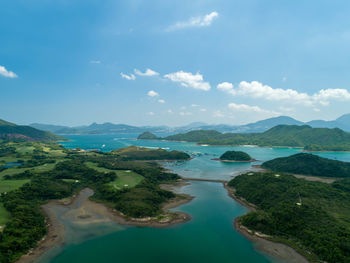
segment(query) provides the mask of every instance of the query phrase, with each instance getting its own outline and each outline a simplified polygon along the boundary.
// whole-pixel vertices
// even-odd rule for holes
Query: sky
[[[73,126],[107,122],[141,125],[163,125],[178,126],[192,122],[221,123],[236,125],[282,115],[288,115],[302,121],[317,119],[331,120],[350,112],[350,0],[291,1],[283,0],[179,0],[175,1],[163,0],[12,0],[2,1],[0,11],[0,118],[20,124],[43,123]]]

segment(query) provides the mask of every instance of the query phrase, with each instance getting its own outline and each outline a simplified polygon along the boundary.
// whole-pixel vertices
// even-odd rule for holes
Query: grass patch
[[[142,180],[143,182],[144,177],[130,170],[119,170],[115,172],[117,173],[117,179],[114,181],[109,183],[113,188],[118,189],[125,188],[123,187],[131,188],[135,186],[141,182]]]
[[[0,193],[7,192],[18,189],[19,188],[26,183],[30,181],[29,179],[25,179],[23,180],[0,180]]]
[[[19,174],[26,171],[27,170],[32,170],[36,172],[43,172],[48,171],[54,168],[57,163],[61,161],[59,161],[55,163],[44,164],[36,167],[27,168],[23,168],[17,167],[9,168],[1,172],[0,173],[0,180],[3,176],[7,175],[11,176],[14,175]]]
[[[9,214],[5,208],[4,207],[2,203],[0,203],[0,226],[1,227],[2,227],[8,222],[9,218]],[[0,232],[3,230],[0,228]]]
[[[101,167],[98,167],[96,163],[90,162],[86,162],[85,164],[90,168],[94,169],[100,172],[111,172],[116,173],[117,177],[117,179],[112,182],[108,183],[114,188],[117,189],[121,189],[125,187],[131,188],[143,181],[144,177],[130,170],[113,170]]]

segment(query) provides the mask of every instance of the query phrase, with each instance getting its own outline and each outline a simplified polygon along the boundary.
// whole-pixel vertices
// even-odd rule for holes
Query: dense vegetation
[[[160,148],[158,149],[151,149],[142,147],[130,146],[125,148],[114,150],[111,152],[113,153],[120,156],[121,159],[125,161],[130,160],[187,160],[191,158],[187,153],[182,152],[173,150],[174,151],[168,151]]]
[[[154,140],[158,138],[156,135],[150,132],[146,132],[142,133],[141,135],[139,135],[137,139],[152,140]]]
[[[1,195],[1,201],[7,211],[11,213],[11,218],[2,232],[0,232],[0,263],[12,262],[19,258],[22,254],[26,252],[31,248],[36,246],[37,241],[41,239],[46,232],[45,218],[40,211],[39,207],[42,202],[46,200],[66,197],[72,194],[72,186],[62,181],[53,180],[46,177],[38,177],[32,179],[32,181],[17,190]]]
[[[262,167],[278,172],[284,172],[296,174],[317,176],[324,177],[350,177],[350,163],[324,158],[316,155],[305,153],[300,153],[287,157],[277,158],[266,162],[262,164]]]
[[[47,142],[52,141],[64,140],[64,138],[53,134],[53,133],[36,129],[32,127],[28,126],[17,125],[1,120],[0,121],[0,140],[7,141],[43,141]]]
[[[300,250],[312,252],[312,256],[307,252],[305,254],[314,259],[317,257],[321,260],[329,262],[350,262],[350,180],[346,179],[329,184],[318,182],[312,182],[301,179],[298,179],[291,175],[267,173],[247,173],[249,174],[240,175],[229,182],[229,186],[235,188],[237,197],[243,198],[257,207],[257,211],[251,212],[240,218],[240,222],[251,230],[256,231],[272,236],[274,240],[279,240],[295,247]]]
[[[183,134],[174,135],[158,139],[195,142],[202,144],[219,145],[247,145],[270,146],[305,147],[306,150],[324,150],[341,151],[350,150],[350,133],[345,132],[337,128],[333,129],[323,128],[312,128],[306,125],[301,126],[291,125],[278,125],[262,133],[222,133],[211,130],[212,131],[205,130],[193,131]]]
[[[93,198],[107,203],[128,217],[137,217],[158,216],[162,211],[162,204],[171,198],[176,197],[174,193],[161,189],[158,184],[177,180],[180,176],[165,171],[158,163],[144,160],[157,159],[187,159],[189,155],[179,152],[169,152],[159,149],[148,149],[133,147],[109,153],[99,153],[93,152],[87,153],[76,150],[67,150],[56,144],[46,144],[35,142],[1,142],[0,147],[0,165],[9,162],[22,163],[19,167],[4,168],[0,175],[0,206],[10,214],[10,219],[1,233],[0,229],[0,262],[13,262],[30,249],[46,234],[45,216],[40,212],[40,206],[47,200],[67,197],[85,187],[91,187],[95,192]],[[136,180],[133,185],[127,185],[122,181],[129,182],[128,176]],[[117,188],[112,185],[116,181],[121,186]],[[118,174],[123,174],[123,178],[117,178]],[[7,216],[1,220],[6,220]],[[141,152],[140,156],[137,151]]]
[[[225,153],[221,155],[219,159],[221,160],[234,161],[238,161],[236,162],[243,161],[249,161],[253,160],[251,156],[248,154],[244,152],[240,151],[226,151]]]

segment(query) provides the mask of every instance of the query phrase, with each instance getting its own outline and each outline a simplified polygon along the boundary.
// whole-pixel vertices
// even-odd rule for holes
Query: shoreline
[[[240,234],[252,242],[256,246],[257,250],[281,260],[285,261],[289,263],[307,263],[309,262],[304,256],[300,254],[293,248],[283,243],[276,242],[266,239],[270,236],[260,233],[255,233],[246,227],[242,225],[239,221],[240,217],[234,218],[233,226]],[[224,188],[228,191],[228,195],[249,210],[249,212],[256,211],[256,206],[250,203],[243,199],[239,198],[235,195],[235,189],[228,186],[228,184],[224,182]]]
[[[64,245],[64,231],[65,227],[58,219],[50,209],[51,204],[57,204],[58,200],[52,200],[41,206],[41,209],[44,214],[47,228],[47,233],[37,244],[36,248],[31,248],[27,254],[21,256],[15,263],[33,263],[45,253],[51,249],[55,247],[62,246]]]
[[[44,213],[47,230],[47,234],[38,242],[36,247],[30,249],[27,254],[22,255],[15,263],[34,263],[45,253],[55,247],[60,247],[64,245],[65,227],[59,220],[56,214],[50,209],[55,206],[59,206],[70,209],[70,211],[74,210],[75,206],[79,201],[84,208],[92,208],[92,211],[98,209],[102,214],[105,220],[110,220],[118,224],[128,226],[143,227],[164,228],[179,224],[185,223],[191,220],[191,216],[185,213],[176,211],[175,213],[169,210],[192,201],[194,197],[189,195],[176,193],[177,196],[162,205],[162,212],[161,217],[133,218],[127,218],[120,212],[110,207],[104,203],[90,200],[88,195],[86,200],[81,201],[85,191],[88,190],[93,191],[88,188],[84,188],[76,195],[59,200],[51,200],[41,206],[41,211]],[[76,215],[81,220],[89,220],[90,215]],[[167,185],[167,187],[171,188],[184,185],[183,181],[172,185]]]

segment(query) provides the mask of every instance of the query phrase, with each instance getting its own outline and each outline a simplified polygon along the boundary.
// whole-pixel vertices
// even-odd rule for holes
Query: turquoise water
[[[194,182],[178,190],[196,197],[193,201],[174,210],[186,212],[192,216],[192,220],[187,223],[164,229],[114,226],[108,226],[114,231],[106,232],[106,225],[94,225],[89,228],[89,237],[74,238],[85,231],[76,231],[72,230],[69,222],[65,222],[67,235],[66,244],[63,248],[50,251],[40,262],[66,263],[81,262],[124,262],[131,263],[150,262],[154,263],[175,262],[229,262],[233,263],[280,262],[255,250],[253,244],[238,233],[233,227],[233,219],[245,213],[246,209],[229,197],[221,183]],[[278,157],[299,153],[299,149],[285,148],[231,147],[222,147],[200,146],[190,143],[155,141],[140,141],[135,139],[136,135],[120,135],[87,135],[67,136],[72,141],[61,143],[68,148],[99,149],[103,151],[107,151],[117,148],[133,145],[149,147],[156,147],[186,151],[195,158],[187,162],[165,163],[166,167],[185,177],[219,179],[228,179],[247,169],[252,169],[251,164],[245,163],[223,163],[211,160],[219,156],[228,149],[243,150],[259,161],[255,164]],[[329,158],[350,161],[350,153],[322,153],[321,155]],[[106,234],[99,234],[103,228]]]

